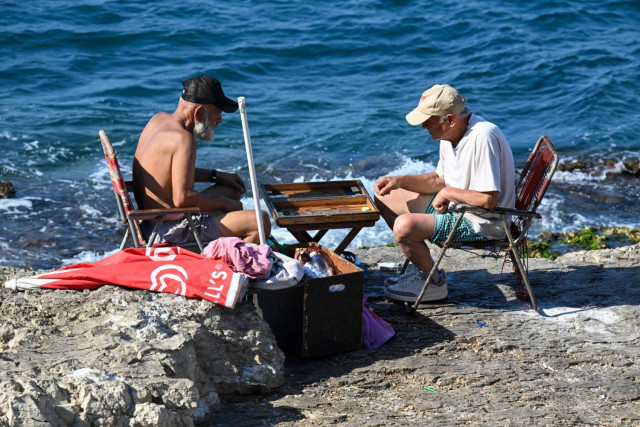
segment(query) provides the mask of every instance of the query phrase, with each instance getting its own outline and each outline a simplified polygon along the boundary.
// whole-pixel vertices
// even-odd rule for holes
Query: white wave
[[[590,181],[592,182],[605,180],[607,172],[613,171],[613,169],[606,170],[604,169],[600,169],[587,172],[582,170],[564,171],[558,171],[554,174],[553,179],[555,182],[568,183],[583,183],[586,181]]]
[[[23,149],[26,151],[34,151],[39,150],[39,142],[38,140],[34,140],[32,141],[23,143]]]
[[[89,180],[98,183],[110,183],[110,178],[108,170],[106,166],[102,161],[101,164],[95,168],[93,173],[88,176]]]
[[[102,217],[102,212],[95,208],[89,205],[85,204],[79,206],[79,209],[84,212],[83,216],[84,218],[89,217],[97,218],[98,217]]]
[[[624,159],[628,156],[635,156],[631,158],[637,159],[637,153],[630,153],[626,152],[621,154],[623,158],[613,164],[599,165],[586,169],[575,169],[571,171],[563,171],[559,170],[555,173],[553,178],[554,182],[573,183],[577,182],[580,183],[587,181],[593,182],[606,180],[608,173],[621,173],[628,170],[627,169],[624,164]]]
[[[116,253],[120,250],[115,248],[115,250],[104,252],[84,251],[71,258],[63,259],[62,261],[62,265],[70,265],[80,263],[93,263]]]
[[[4,132],[0,132],[0,137],[10,140],[14,141],[18,139],[17,137],[13,136],[13,134],[7,131],[2,131]]]
[[[18,172],[18,169],[12,166],[5,164],[4,163],[2,167],[8,171],[14,173]]]
[[[436,167],[433,163],[429,162],[424,162],[417,160],[413,159],[403,155],[403,161],[401,165],[395,169],[386,174],[390,176],[401,175],[407,175],[422,174],[430,172],[435,171]]]
[[[117,147],[122,146],[128,143],[126,139],[122,139],[122,140],[114,142],[115,141],[110,141],[112,142],[112,146]]]
[[[31,211],[33,204],[31,200],[27,198],[11,198],[9,199],[0,199],[0,210],[5,210],[9,213],[19,213],[19,208],[25,208]]]

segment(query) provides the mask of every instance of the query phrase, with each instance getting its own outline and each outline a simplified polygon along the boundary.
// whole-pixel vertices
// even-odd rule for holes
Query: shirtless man
[[[435,85],[423,93],[418,106],[405,117],[409,123],[427,130],[433,140],[440,140],[440,154],[436,171],[420,175],[388,176],[380,178],[374,187],[376,204],[386,222],[393,231],[394,237],[400,248],[415,266],[416,270],[407,272],[396,281],[390,281],[385,293],[388,298],[401,301],[415,302],[433,265],[433,260],[424,239],[434,242],[445,242],[459,214],[448,210],[450,205],[463,204],[490,209],[496,207],[514,208],[515,202],[515,180],[514,163],[511,149],[501,130],[495,125],[474,114],[467,109],[465,100],[457,90],[448,85]],[[503,237],[504,233],[499,215],[467,213],[463,218],[454,236],[455,241],[480,241]],[[444,271],[439,268],[432,277],[433,286],[429,286],[420,302],[442,299],[447,296],[447,284]]]
[[[153,116],[144,129],[139,139],[133,162],[133,178],[135,199],[140,209],[198,206],[203,213],[193,218],[200,231],[202,240],[206,242],[222,237],[239,237],[250,243],[259,243],[259,233],[254,210],[244,210],[240,198],[246,190],[244,182],[238,175],[210,169],[196,168],[196,139],[203,141],[212,141],[216,127],[222,122],[222,112],[231,113],[238,109],[238,104],[224,95],[219,81],[212,77],[201,74],[183,82],[183,92],[176,109],[172,114],[161,112]],[[191,239],[187,229],[187,219],[164,222],[158,234],[162,242],[185,243]],[[268,214],[262,211],[265,236],[270,236],[270,222]],[[214,184],[199,192],[194,190],[194,182],[209,182]],[[143,232],[149,235],[152,225],[143,223]]]

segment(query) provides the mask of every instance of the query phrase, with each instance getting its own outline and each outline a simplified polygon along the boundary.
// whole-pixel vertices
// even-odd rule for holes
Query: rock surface
[[[282,356],[273,346],[273,337],[248,304],[229,311],[198,301],[108,287],[89,292],[56,291],[17,293],[0,290],[0,424],[20,425],[55,419],[54,425],[186,425],[197,421],[209,425],[314,425],[337,424],[360,425],[447,425],[470,424],[503,425],[638,425],[640,421],[640,285],[640,244],[617,249],[565,254],[556,260],[530,259],[530,278],[541,312],[526,311],[527,305],[513,296],[517,284],[508,264],[485,253],[451,250],[443,260],[449,284],[449,297],[443,301],[422,304],[414,317],[409,316],[402,305],[385,299],[383,281],[394,274],[377,270],[377,262],[402,262],[398,248],[357,249],[359,260],[369,266],[364,284],[372,310],[393,325],[397,335],[379,349],[363,349],[316,359],[287,358],[282,369]]]
[[[52,290],[16,292],[0,288],[0,425],[47,425],[186,426],[207,421],[220,407],[220,395],[264,393],[283,384],[283,354],[277,347],[270,329],[257,315],[251,304],[241,304],[230,310],[205,301],[184,299],[175,295],[136,291],[112,286],[105,286],[93,291],[76,291]],[[0,273],[0,283],[12,275],[29,276],[29,272],[2,269]]]
[[[0,181],[0,199],[7,198],[11,198],[15,197],[16,193],[15,189],[12,183],[8,181],[4,182]]]
[[[401,304],[390,302],[384,297],[384,279],[393,275],[369,268],[365,288],[374,311],[394,327],[397,335],[379,349],[365,349],[318,359],[306,360],[288,358],[286,362],[286,385],[266,397],[224,398],[222,411],[214,417],[212,424],[279,425],[283,426],[340,424],[373,426],[384,425],[640,425],[640,285],[640,244],[617,249],[567,254],[555,261],[540,259],[529,260],[530,278],[540,309],[540,314],[522,310],[528,307],[514,297],[516,282],[508,264],[502,272],[502,258],[485,257],[459,250],[451,250],[443,260],[449,283],[449,297],[444,301],[422,304],[413,318],[409,316]],[[378,262],[403,261],[396,247],[356,250],[361,261],[375,267]]]

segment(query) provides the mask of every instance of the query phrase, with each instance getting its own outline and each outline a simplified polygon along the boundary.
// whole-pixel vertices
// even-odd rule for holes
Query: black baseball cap
[[[221,87],[221,83],[215,78],[204,74],[200,74],[195,77],[183,81],[183,87],[182,98],[183,100],[199,104],[212,104],[224,112],[232,113],[238,110],[238,103],[227,97],[225,95]]]

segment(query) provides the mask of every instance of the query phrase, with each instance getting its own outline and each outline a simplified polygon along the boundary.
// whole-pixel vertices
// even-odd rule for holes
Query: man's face
[[[446,118],[442,123],[440,120],[440,116],[432,116],[428,119],[422,123],[421,127],[427,130],[433,140],[438,140],[445,139],[446,134],[449,129],[450,125],[448,118]]]
[[[213,141],[215,134],[215,130],[220,122],[222,122],[221,111],[214,106],[210,106],[201,108],[200,119],[196,123],[194,127],[194,137],[199,140],[204,141]]]

